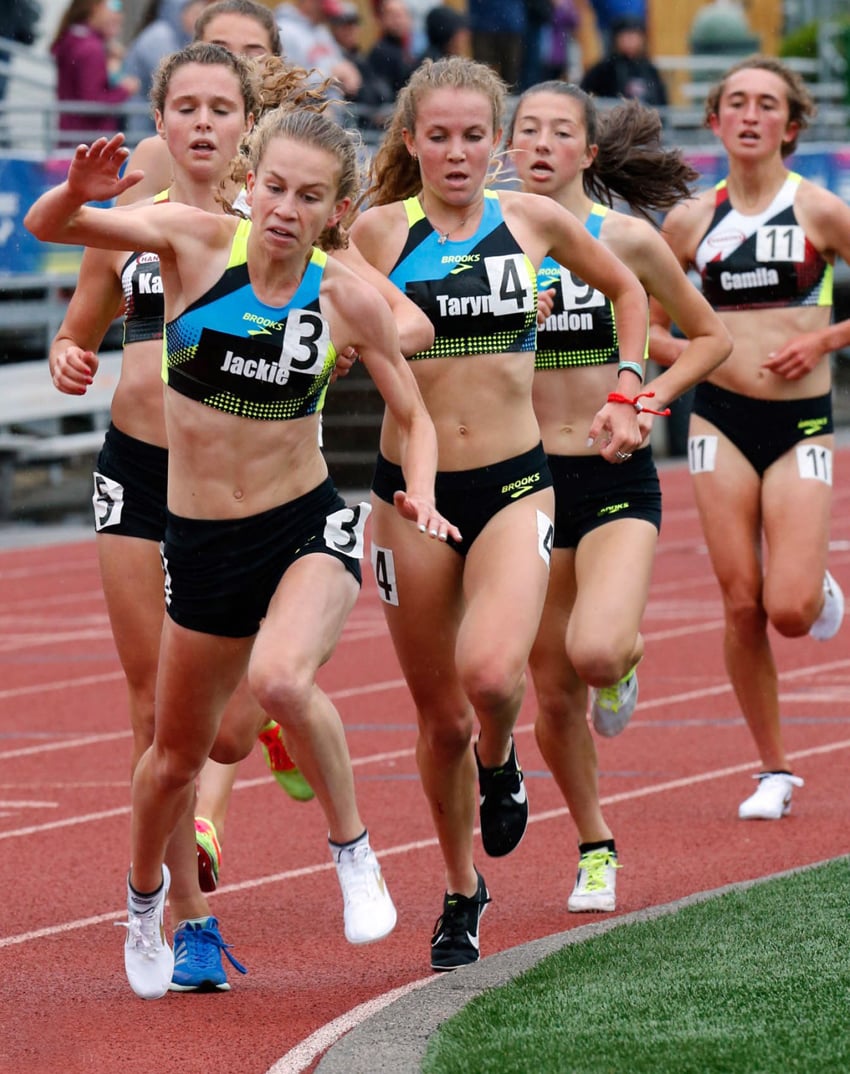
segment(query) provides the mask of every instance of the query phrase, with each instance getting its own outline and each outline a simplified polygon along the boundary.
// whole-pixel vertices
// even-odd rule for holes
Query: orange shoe
[[[260,732],[259,739],[267,764],[278,783],[292,799],[299,801],[308,801],[314,798],[314,792],[288,753],[284,741],[281,727],[276,721],[272,721]]]

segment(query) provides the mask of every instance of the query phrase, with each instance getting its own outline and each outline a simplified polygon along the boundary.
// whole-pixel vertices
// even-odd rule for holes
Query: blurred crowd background
[[[847,52],[850,39],[850,12],[843,0],[658,0],[446,0],[438,5],[429,0],[288,0],[282,3],[265,2],[279,25],[285,58],[338,79],[341,93],[379,130],[382,118],[412,69],[424,58],[460,52],[494,66],[516,92],[547,77],[579,82],[598,97],[630,96],[664,109],[693,107],[704,82],[730,57],[758,51],[795,59],[829,105],[848,104]],[[131,139],[152,130],[147,104],[151,75],[161,57],[186,43],[207,0],[5,0],[0,15],[0,134],[6,146],[56,148],[62,132],[123,128]]]

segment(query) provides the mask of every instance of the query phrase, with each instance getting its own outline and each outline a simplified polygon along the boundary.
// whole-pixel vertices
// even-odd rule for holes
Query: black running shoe
[[[479,942],[479,922],[490,899],[483,877],[476,871],[478,878],[478,887],[474,896],[468,897],[459,894],[446,892],[444,897],[443,912],[437,921],[431,943],[431,967],[436,972],[449,971],[478,961],[480,957]]]
[[[480,821],[482,840],[485,852],[492,857],[506,856],[517,847],[525,832],[528,820],[528,801],[523,775],[517,760],[515,744],[512,740],[509,758],[502,766],[495,768],[484,768],[478,759],[477,747],[475,753],[478,772],[480,799]]]

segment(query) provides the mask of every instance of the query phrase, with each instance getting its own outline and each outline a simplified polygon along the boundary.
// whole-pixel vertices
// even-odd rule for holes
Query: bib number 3
[[[368,503],[362,502],[354,506],[343,508],[327,516],[324,532],[324,539],[327,546],[350,557],[360,560],[364,555],[364,535],[365,525],[372,508]]]

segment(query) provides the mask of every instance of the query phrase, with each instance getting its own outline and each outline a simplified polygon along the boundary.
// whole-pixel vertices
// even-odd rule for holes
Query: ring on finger
[[[626,452],[617,451],[615,454],[618,459],[622,460],[626,460],[632,457],[632,453]]]

